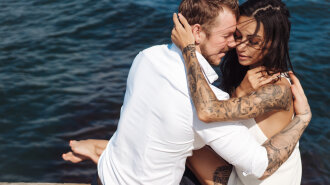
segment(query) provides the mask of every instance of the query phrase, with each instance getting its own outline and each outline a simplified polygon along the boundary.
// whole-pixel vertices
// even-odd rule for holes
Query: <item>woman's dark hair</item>
[[[239,7],[240,15],[241,16],[253,17],[257,21],[257,26],[254,34],[256,35],[260,28],[260,24],[262,23],[264,30],[264,39],[262,51],[263,56],[261,60],[262,65],[266,67],[267,74],[283,73],[288,71],[288,65],[293,70],[289,54],[289,48],[288,44],[290,36],[291,23],[289,20],[290,14],[284,3],[280,0],[248,0]],[[228,52],[221,63],[220,67],[223,77],[221,84],[222,89],[230,94],[238,87],[249,69],[248,66],[243,66],[239,64],[236,49],[234,49]]]

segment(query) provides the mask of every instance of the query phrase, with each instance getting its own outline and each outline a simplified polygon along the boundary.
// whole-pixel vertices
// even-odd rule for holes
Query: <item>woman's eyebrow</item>
[[[258,33],[251,33],[250,31],[246,30],[244,30],[244,33],[246,33],[248,37],[258,37],[262,38],[262,36],[257,34]],[[236,29],[241,33],[242,33],[238,28]]]
[[[262,36],[255,34],[246,35],[249,37],[255,37],[262,38]]]

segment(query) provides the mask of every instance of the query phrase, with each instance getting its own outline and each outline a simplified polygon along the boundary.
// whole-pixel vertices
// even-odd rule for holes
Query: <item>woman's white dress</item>
[[[299,142],[298,142],[293,152],[286,162],[284,162],[278,170],[272,175],[264,180],[261,181],[251,175],[245,176],[240,169],[234,168],[229,181],[228,185],[301,185],[302,169],[301,160],[299,148]],[[251,119],[242,121],[243,124],[247,126],[250,132],[261,145],[268,139],[262,131],[254,119]]]

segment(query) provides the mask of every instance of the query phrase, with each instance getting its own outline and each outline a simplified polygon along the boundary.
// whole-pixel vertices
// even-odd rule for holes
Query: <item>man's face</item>
[[[223,11],[220,11],[219,15],[216,19],[213,27],[212,25],[209,31],[209,35],[207,36],[205,32],[204,33],[202,37],[202,39],[199,46],[200,48],[201,53],[211,65],[219,65],[221,61],[221,58],[224,57],[226,52],[231,48],[235,47],[235,42],[234,37],[233,35],[236,29],[236,18],[232,11],[228,8],[224,7]]]

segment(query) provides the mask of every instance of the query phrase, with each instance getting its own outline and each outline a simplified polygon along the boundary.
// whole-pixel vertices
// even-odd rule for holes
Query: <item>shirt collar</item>
[[[206,59],[197,51],[196,52],[197,58],[204,74],[209,82],[211,84],[218,79],[218,75]],[[182,52],[181,51],[176,45],[172,43],[171,48],[173,50],[177,52],[182,56]]]

